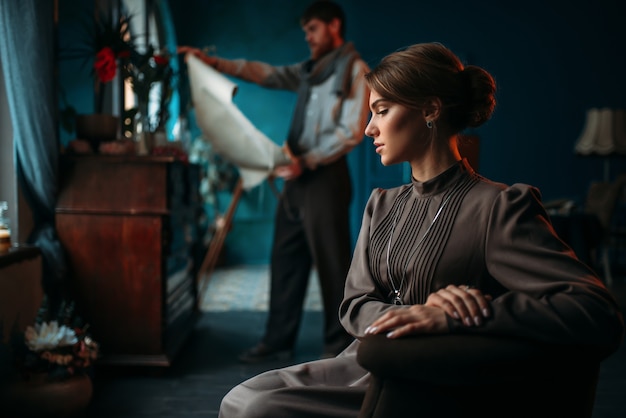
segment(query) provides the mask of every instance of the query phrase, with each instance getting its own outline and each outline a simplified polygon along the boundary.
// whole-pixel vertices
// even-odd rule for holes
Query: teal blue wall
[[[58,5],[59,23],[57,27],[57,41],[58,57],[57,64],[59,80],[58,89],[60,98],[59,109],[62,113],[70,106],[79,114],[86,114],[93,113],[95,107],[93,66],[93,54],[88,44],[89,40],[87,35],[91,29],[89,25],[94,13],[93,1],[77,0],[59,0]],[[75,137],[75,133],[61,127],[59,130],[60,142],[64,147]]]
[[[434,2],[408,1],[338,0],[347,12],[347,38],[355,43],[363,58],[373,66],[386,54],[400,47],[417,42],[441,41],[468,63],[480,65],[493,73],[499,86],[498,105],[493,119],[475,132],[481,137],[480,172],[489,178],[507,183],[524,182],[540,187],[544,200],[566,197],[581,201],[591,181],[603,179],[603,159],[576,156],[573,151],[574,144],[582,129],[586,110],[591,107],[626,107],[626,26],[623,22],[626,15],[626,2],[622,0],[529,0],[511,5],[500,0],[451,0]],[[309,1],[257,0],[178,0],[169,2],[179,43],[201,47],[214,46],[222,57],[257,59],[276,64],[284,64],[308,58],[308,50],[297,19]],[[266,183],[256,190],[245,193],[235,214],[235,222],[227,238],[225,259],[227,263],[268,263],[275,199]],[[235,101],[245,115],[263,132],[278,143],[284,141],[295,101],[292,93],[268,90],[238,80],[239,88]],[[368,138],[349,156],[355,187],[351,226],[356,237],[363,207],[372,187],[392,185],[407,179],[404,167],[380,167]],[[612,157],[613,176],[626,170],[623,158]],[[188,96],[183,76],[180,101],[184,104]]]
[[[480,173],[497,181],[530,183],[540,187],[545,200],[568,197],[580,202],[591,180],[601,180],[603,173],[603,159],[576,156],[572,148],[582,128],[586,109],[592,107],[626,107],[626,26],[622,23],[626,12],[626,2],[619,0],[588,1],[532,0],[520,2],[450,0],[437,2],[402,1],[340,0],[348,15],[347,38],[355,43],[363,58],[373,66],[384,55],[400,47],[417,42],[439,41],[450,47],[467,62],[482,66],[495,75],[499,88],[498,105],[492,120],[475,132],[481,137]],[[281,65],[306,58],[308,53],[297,18],[309,1],[253,0],[178,0],[171,3],[179,43],[197,46],[216,46],[218,55],[228,58],[245,57]],[[240,89],[235,102],[259,129],[278,142],[283,142],[294,102],[293,95],[267,90],[240,81]],[[228,260],[232,262],[266,262],[272,211],[255,211],[256,198],[250,198],[247,207],[238,210],[234,227],[227,241]],[[403,169],[396,167],[379,168],[371,159],[371,143],[366,139],[351,157],[356,186],[352,226],[358,228],[362,207],[376,179],[362,184],[361,178],[375,169],[381,184],[387,185],[401,180]],[[615,173],[625,169],[623,161],[615,157],[611,165]],[[249,247],[250,240],[254,241],[254,250]],[[274,199],[266,192],[265,199]]]

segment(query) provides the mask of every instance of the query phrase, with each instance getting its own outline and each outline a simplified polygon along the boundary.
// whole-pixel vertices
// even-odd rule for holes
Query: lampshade
[[[626,154],[626,110],[621,109],[597,108],[592,108],[587,111],[585,123],[581,134],[577,140],[575,146],[575,151],[580,154],[586,155],[593,154],[603,155],[620,154]]]

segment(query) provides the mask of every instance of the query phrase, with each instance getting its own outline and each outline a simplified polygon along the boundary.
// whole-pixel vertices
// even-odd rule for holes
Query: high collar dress
[[[451,333],[471,333],[519,337],[547,343],[580,344],[595,348],[601,355],[608,355],[618,348],[624,333],[623,319],[616,301],[594,272],[577,258],[573,251],[557,236],[542,205],[539,189],[523,184],[508,185],[491,181],[474,172],[464,159],[425,183],[416,181],[396,188],[373,190],[365,208],[339,315],[343,325],[356,340],[336,358],[315,361],[266,372],[250,379],[232,389],[222,401],[220,417],[356,417],[370,377],[356,362],[356,351],[367,327],[389,309],[406,309],[408,305],[425,303],[428,295],[450,284],[475,286],[493,297],[491,317],[479,327],[468,327],[450,317],[448,321]],[[403,305],[394,304],[399,298]]]

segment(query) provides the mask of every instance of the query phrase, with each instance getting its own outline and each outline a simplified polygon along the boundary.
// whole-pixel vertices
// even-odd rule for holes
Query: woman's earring
[[[426,126],[430,129],[432,129],[433,125],[433,122],[430,120],[429,119],[426,123]]]

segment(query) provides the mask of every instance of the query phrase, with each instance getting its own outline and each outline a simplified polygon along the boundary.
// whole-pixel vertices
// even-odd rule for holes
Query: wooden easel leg
[[[224,217],[216,219],[216,231],[214,236],[210,243],[206,254],[197,275],[196,280],[199,292],[198,295],[198,308],[202,306],[203,299],[209,279],[210,274],[214,269],[224,244],[227,234],[231,227],[234,214],[243,190],[243,184],[240,178],[235,186],[230,204]]]

